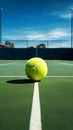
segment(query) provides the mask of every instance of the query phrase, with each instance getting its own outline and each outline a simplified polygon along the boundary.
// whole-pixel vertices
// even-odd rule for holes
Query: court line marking
[[[0,76],[0,79],[2,77],[3,78],[7,78],[11,77],[16,78],[27,78],[27,76],[19,76],[15,75],[17,76],[11,75],[7,75],[9,76]],[[47,76],[44,78],[73,78],[73,76]]]
[[[34,86],[33,98],[32,105],[31,114],[29,126],[29,130],[42,130],[41,117],[41,113],[40,104],[39,91],[39,86],[37,81],[36,83],[35,81]]]
[[[73,64],[64,63],[60,62],[53,62],[56,63],[65,65],[69,65],[73,66]]]
[[[47,79],[48,77],[51,78],[73,78],[73,76],[46,76]]]
[[[11,65],[19,62],[10,62],[12,63],[0,64],[0,66],[2,66]]]
[[[21,76],[13,75],[10,75],[6,76],[0,76],[1,77],[6,77],[4,78],[9,77],[7,78],[11,77],[15,78],[18,77],[16,78],[21,77],[28,77],[26,76]]]

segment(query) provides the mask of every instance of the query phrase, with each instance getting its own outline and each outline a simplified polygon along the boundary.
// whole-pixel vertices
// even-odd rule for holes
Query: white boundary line
[[[46,78],[73,78],[73,76],[46,76]]]
[[[2,66],[11,65],[19,62],[10,62],[12,63],[0,64],[0,66]]]
[[[15,75],[17,76],[12,75],[8,76],[10,75],[6,76],[0,76],[0,79],[2,77],[3,78],[7,78],[11,77],[15,78],[18,77],[16,78],[21,77],[28,77],[26,76],[19,76]]]
[[[66,65],[68,65],[73,66],[73,64],[71,64],[60,62],[53,62],[56,63]]]
[[[0,76],[0,78],[7,78],[11,77],[16,78],[27,78],[27,76],[21,76],[13,75],[10,75],[6,76]],[[73,78],[73,76],[46,76],[46,78]]]
[[[30,119],[29,130],[42,130],[41,117],[40,103],[39,94],[39,89],[38,82],[35,82],[34,85],[34,90],[33,97],[32,106],[31,115]]]

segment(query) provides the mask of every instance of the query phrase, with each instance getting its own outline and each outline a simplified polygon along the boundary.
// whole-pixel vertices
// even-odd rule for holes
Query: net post
[[[71,16],[71,48],[73,48],[73,8],[70,8]]]

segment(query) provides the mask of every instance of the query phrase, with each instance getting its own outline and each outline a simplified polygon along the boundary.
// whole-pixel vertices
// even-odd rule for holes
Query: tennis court
[[[48,67],[48,72],[47,77],[38,83],[39,85],[40,104],[41,108],[41,116],[42,130],[73,130],[73,61],[55,60],[46,60]],[[0,60],[0,130],[29,130],[29,125],[31,113],[32,103],[34,86],[34,82],[27,79],[27,78],[24,71],[26,61],[24,60]]]

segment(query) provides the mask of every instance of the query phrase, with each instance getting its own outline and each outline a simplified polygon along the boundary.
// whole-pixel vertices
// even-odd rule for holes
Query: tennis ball
[[[33,80],[37,81],[42,79],[46,76],[47,72],[48,71],[46,62],[42,59],[38,57],[36,57],[29,59],[26,63],[25,68],[25,72],[28,77],[29,78]]]

